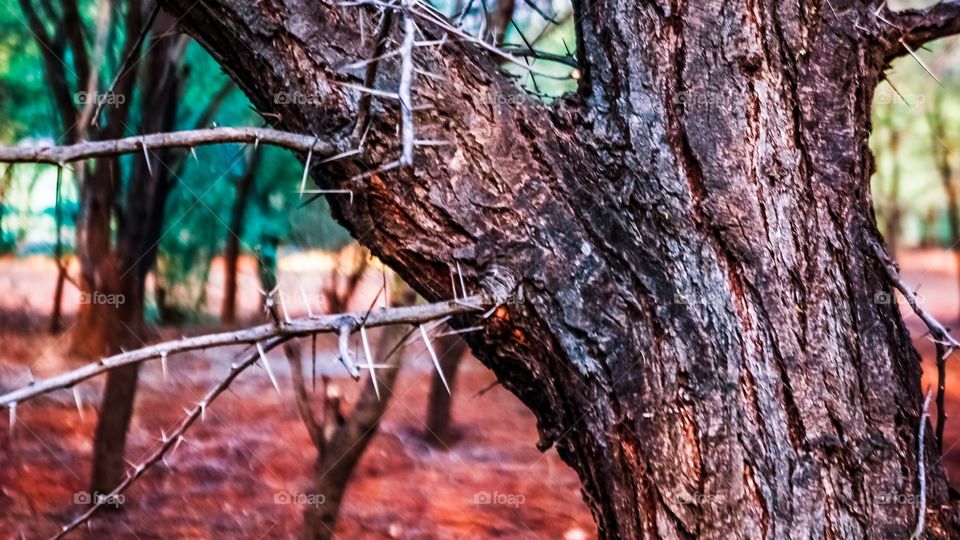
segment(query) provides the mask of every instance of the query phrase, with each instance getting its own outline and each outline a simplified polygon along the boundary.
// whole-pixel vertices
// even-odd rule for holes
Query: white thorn
[[[459,261],[456,261],[457,268],[457,272],[459,279],[461,287],[462,297],[465,298],[469,296],[466,289],[463,277],[460,266]]]
[[[195,151],[195,149],[194,147],[190,147],[190,152],[195,162],[199,163],[199,161]]]
[[[361,326],[360,331],[361,339],[368,365],[370,376],[378,401],[380,400],[380,393],[373,360],[370,349],[366,332],[364,326]]]
[[[81,398],[78,388],[75,385],[72,389],[75,401],[81,421],[85,420],[84,419],[84,415]]]
[[[168,356],[166,351],[160,353],[160,361],[162,373],[164,380],[168,379],[167,378],[168,369],[167,360],[167,356]]]
[[[928,74],[942,87],[943,85],[941,81],[934,74],[923,61],[909,45],[902,39],[900,41],[909,53]]]
[[[306,158],[305,163],[304,169],[301,180],[300,187],[299,191],[301,200],[303,198],[305,187],[306,189],[306,182],[309,170],[312,157],[312,147],[311,147]]]
[[[205,418],[206,402],[202,400],[199,404],[201,420],[203,422],[205,422]]]
[[[178,436],[176,441],[174,445],[168,454],[170,456],[178,449],[180,445],[184,440],[183,436]]]
[[[16,422],[16,409],[17,403],[12,401],[9,406],[9,412],[10,432],[12,436]]]
[[[161,428],[161,442],[163,443],[167,443],[168,441],[167,435],[165,433]]]
[[[419,327],[420,332],[427,349],[442,381],[449,395],[451,393],[438,359],[422,323]]]
[[[150,161],[148,152],[148,148],[145,142],[141,142],[144,157],[149,174],[152,178],[153,174],[152,166]]]
[[[261,359],[264,365],[266,371],[271,382],[275,388],[278,394],[281,394],[280,389],[277,381],[271,368],[269,361],[265,352],[259,340],[256,344]]]

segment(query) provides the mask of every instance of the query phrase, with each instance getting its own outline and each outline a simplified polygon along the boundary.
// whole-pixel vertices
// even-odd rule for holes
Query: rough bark
[[[333,197],[333,211],[355,236],[430,299],[449,295],[449,271],[459,262],[469,288],[503,294],[522,284],[525,299],[502,306],[484,332],[466,335],[476,355],[537,414],[541,449],[553,445],[578,474],[603,538],[908,537],[917,521],[917,435],[921,414],[920,363],[894,303],[874,301],[890,287],[869,246],[878,240],[868,184],[874,165],[867,143],[872,94],[890,59],[904,52],[900,44],[956,31],[957,4],[937,8],[928,14],[876,12],[895,23],[892,30],[866,2],[695,2],[575,1],[581,81],[579,94],[548,107],[524,96],[496,70],[492,59],[456,44],[415,54],[420,68],[444,74],[445,80],[416,79],[417,137],[450,141],[448,147],[419,147],[414,168],[350,180],[355,174],[397,159],[397,108],[391,101],[378,106],[362,154],[312,170],[321,187],[354,190],[353,205]],[[349,148],[358,95],[338,82],[360,83],[364,74],[342,68],[372,48],[355,10],[324,2],[163,1],[239,83],[260,110],[288,130],[319,134]],[[928,536],[956,535],[956,517],[932,435],[925,439]],[[384,61],[377,87],[395,92],[399,75],[396,62]],[[279,91],[317,97],[309,106],[273,100]],[[418,15],[424,33],[437,37],[436,27]]]

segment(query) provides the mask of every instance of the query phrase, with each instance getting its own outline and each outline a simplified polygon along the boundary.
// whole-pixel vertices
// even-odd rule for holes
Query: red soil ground
[[[433,449],[422,440],[431,365],[420,343],[412,346],[382,428],[365,455],[348,490],[336,537],[343,538],[532,538],[577,540],[596,537],[595,527],[580,495],[577,477],[552,451],[538,453],[534,418],[514,397],[498,386],[478,397],[494,376],[472,358],[463,364],[453,415],[462,438],[446,452]],[[76,531],[75,538],[294,538],[301,529],[301,506],[275,502],[286,494],[309,493],[314,452],[292,402],[285,363],[274,353],[284,395],[278,396],[261,369],[249,370],[209,409],[205,423],[196,425],[166,464],[149,471],[126,495],[122,512],[99,515],[90,529]],[[64,390],[19,406],[16,430],[0,429],[0,537],[48,537],[84,508],[74,502],[86,489],[93,431],[102,379],[79,385],[85,413],[79,416],[72,394]],[[37,379],[83,365],[65,354],[77,294],[67,294],[68,330],[56,337],[44,333],[55,274],[49,260],[34,258],[22,260],[0,259],[0,389],[19,387],[29,380],[28,365]],[[166,380],[157,365],[144,366],[128,450],[131,461],[137,462],[201,395],[225,373],[236,349],[175,356]],[[958,290],[954,261],[947,252],[908,252],[899,256],[907,282],[918,288],[928,310],[957,328]],[[281,285],[287,291],[316,291],[331,267],[328,258],[298,255],[281,263]],[[960,420],[947,423],[943,461],[952,477],[960,479]],[[932,347],[915,315],[904,312],[924,361],[924,385],[933,384]],[[241,309],[248,318],[257,319],[258,300],[251,263],[243,265]],[[948,373],[947,413],[960,418],[960,373],[951,361]],[[222,272],[215,266],[208,291],[210,313],[217,312]],[[359,293],[355,308],[366,308],[380,283],[374,275]],[[214,326],[159,329],[160,338],[211,331]],[[320,366],[336,376],[331,340],[325,340]],[[359,388],[353,382],[338,377],[336,383],[350,399]],[[477,504],[497,494],[504,504]]]
[[[596,537],[595,526],[580,496],[578,479],[553,450],[543,454],[536,450],[535,420],[518,400],[499,386],[477,397],[495,378],[472,357],[462,365],[453,413],[461,439],[446,451],[432,449],[423,439],[426,399],[433,367],[419,341],[410,350],[381,430],[364,456],[347,493],[336,538],[503,538],[584,539]],[[285,394],[278,396],[262,369],[250,369],[209,408],[205,423],[195,425],[165,466],[159,465],[137,482],[123,500],[124,512],[99,515],[89,530],[79,529],[71,538],[291,538],[300,533],[302,505],[276,503],[287,494],[309,493],[315,452],[294,407],[285,360],[275,351],[273,365]],[[103,380],[92,380],[79,385],[84,411],[82,419],[68,390],[18,406],[16,431],[10,436],[6,418],[0,419],[0,538],[45,538],[82,511],[81,502],[90,472],[91,441]],[[0,389],[21,386],[29,380],[27,365],[38,379],[83,365],[64,354],[71,330],[55,337],[44,333],[55,274],[48,260],[0,259]],[[224,375],[237,349],[170,357],[168,379],[163,378],[159,364],[144,366],[127,455],[137,463],[201,396]],[[282,262],[280,280],[285,291],[316,291],[330,269],[327,258],[297,255]],[[320,368],[329,371],[349,401],[359,385],[339,376],[333,357],[334,340],[321,338]],[[252,263],[243,266],[241,308],[248,318],[259,318]],[[360,290],[354,309],[366,309],[382,282],[378,273]],[[217,312],[222,271],[216,267],[210,279],[210,312]],[[163,328],[158,331],[167,338],[212,331],[207,328]],[[64,305],[71,318],[77,298],[70,291]],[[504,504],[478,504],[494,498]],[[308,294],[315,311],[317,296]]]

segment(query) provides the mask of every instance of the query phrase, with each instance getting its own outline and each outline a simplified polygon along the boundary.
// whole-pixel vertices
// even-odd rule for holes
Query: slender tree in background
[[[236,193],[232,209],[224,254],[224,283],[223,302],[221,312],[221,321],[227,324],[236,320],[236,307],[237,285],[241,238],[244,231],[244,217],[252,189],[260,167],[263,153],[262,148],[259,147],[253,151],[248,160],[245,171],[236,182]]]
[[[883,234],[889,253],[895,254],[898,248],[902,224],[903,210],[900,198],[900,189],[902,174],[902,168],[900,151],[901,145],[901,126],[895,122],[893,112],[896,106],[895,102],[889,101],[884,105],[880,107],[876,116],[875,131],[882,128],[882,133],[886,136],[884,153],[888,164],[889,181],[885,193],[882,193],[881,206],[878,210],[883,212],[884,229]]]
[[[945,91],[941,88],[934,90],[933,106],[927,116],[932,140],[932,154],[934,158],[937,173],[946,196],[946,211],[949,229],[949,248],[956,260],[958,285],[960,285],[960,207],[958,207],[958,191],[957,180],[954,176],[953,159],[952,155],[954,148],[947,133],[944,116],[944,105]]]

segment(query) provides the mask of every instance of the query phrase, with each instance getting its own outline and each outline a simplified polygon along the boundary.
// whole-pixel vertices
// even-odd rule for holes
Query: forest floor
[[[531,538],[578,540],[596,537],[595,527],[580,494],[577,477],[552,449],[543,455],[536,448],[535,418],[517,399],[497,385],[480,395],[494,380],[493,375],[471,357],[462,364],[452,414],[460,439],[450,448],[438,450],[424,442],[425,413],[432,366],[421,343],[412,344],[381,429],[364,456],[349,487],[336,531],[336,538]],[[249,369],[207,411],[206,420],[190,429],[185,443],[132,487],[123,500],[123,511],[100,514],[89,529],[76,531],[75,538],[289,538],[300,532],[302,506],[278,500],[308,492],[315,454],[293,403],[286,363],[276,351],[273,365],[284,393],[279,397],[261,369]],[[90,380],[79,385],[84,414],[79,414],[72,392],[61,391],[18,406],[16,430],[0,429],[0,538],[40,538],[49,536],[80,512],[90,471],[91,439],[103,380]],[[69,290],[64,305],[67,316],[64,332],[56,336],[45,333],[55,270],[48,260],[38,258],[0,259],[0,390],[22,386],[32,376],[41,378],[83,365],[66,354],[77,296]],[[202,395],[225,374],[238,348],[171,356],[166,378],[155,363],[144,366],[126,455],[136,464]],[[918,289],[928,311],[958,329],[958,289],[954,260],[948,252],[934,250],[903,252],[899,257],[907,283]],[[280,283],[285,290],[319,290],[320,279],[330,274],[330,261],[319,255],[295,254],[280,261]],[[246,260],[241,268],[240,310],[249,321],[261,321],[252,262]],[[319,369],[333,376],[349,402],[360,387],[336,372],[332,338],[321,336]],[[905,317],[924,360],[924,387],[934,384],[933,348],[917,318],[906,310]],[[949,474],[960,482],[960,422],[947,422],[943,460]],[[960,371],[949,361],[947,413],[960,419]],[[189,327],[160,327],[155,338],[176,338],[182,333],[197,334],[218,329],[213,319]],[[379,289],[379,274],[364,282],[352,307],[365,310]],[[223,272],[215,264],[208,287],[207,310],[216,314]],[[507,504],[484,503],[492,498]]]

